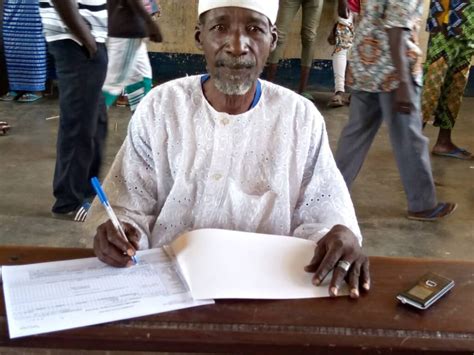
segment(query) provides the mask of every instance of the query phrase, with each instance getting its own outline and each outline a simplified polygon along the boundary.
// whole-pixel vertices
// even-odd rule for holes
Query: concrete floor
[[[459,206],[454,215],[443,221],[434,223],[410,221],[405,218],[406,202],[388,140],[386,129],[382,128],[370,152],[367,160],[354,186],[352,193],[357,213],[365,239],[365,249],[369,255],[408,256],[474,260],[474,162],[434,157],[432,163],[439,199],[458,202]],[[50,218],[50,210],[53,200],[51,187],[55,158],[55,148],[58,120],[46,118],[58,115],[58,98],[49,97],[35,103],[27,104],[0,102],[0,118],[8,120],[12,127],[9,135],[0,138],[0,243],[4,245],[38,245],[72,247],[91,247],[92,235],[85,232],[82,224]],[[104,172],[108,169],[124,137],[130,114],[128,108],[113,107],[110,112],[110,128]],[[473,134],[474,130],[474,98],[465,98],[453,138],[458,145],[474,150]],[[347,121],[348,108],[327,109],[325,104],[330,95],[326,93],[315,93],[317,104],[326,119],[331,144],[334,149],[341,129]],[[437,129],[428,126],[425,131],[432,143],[437,136]]]

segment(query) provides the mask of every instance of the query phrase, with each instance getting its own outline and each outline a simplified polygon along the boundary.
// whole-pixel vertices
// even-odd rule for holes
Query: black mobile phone
[[[397,295],[397,299],[403,303],[413,306],[420,309],[426,309],[430,306],[454,287],[454,281],[443,276],[429,272],[421,277],[413,286]]]

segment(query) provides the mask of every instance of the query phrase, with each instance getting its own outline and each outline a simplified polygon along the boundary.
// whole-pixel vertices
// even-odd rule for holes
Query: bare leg
[[[437,140],[432,150],[435,155],[437,154],[450,153],[455,152],[453,157],[456,157],[462,159],[473,159],[472,153],[460,148],[453,143],[451,138],[451,134],[452,130],[448,129],[440,128]]]
[[[311,68],[310,67],[302,66],[301,68],[300,81],[298,91],[298,93],[301,93],[305,91],[309,78],[310,70]]]
[[[270,63],[272,64],[268,64],[266,71],[266,79],[273,82],[275,81],[278,64],[274,63]]]
[[[446,129],[440,128],[438,137],[435,146],[433,147],[433,151],[441,152],[445,152],[450,151],[456,148],[451,139],[451,129]]]

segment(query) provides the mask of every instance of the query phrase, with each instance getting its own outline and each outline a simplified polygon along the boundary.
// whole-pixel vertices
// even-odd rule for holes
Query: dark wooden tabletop
[[[294,300],[218,300],[216,304],[105,324],[9,340],[3,298],[0,305],[0,346],[12,347],[146,351],[175,351],[186,352],[296,354],[304,353],[321,354],[410,354],[420,352],[436,354],[447,354],[454,352],[473,355],[474,351],[474,262],[425,259],[371,257],[372,290],[356,301],[346,297]],[[456,285],[448,294],[427,310],[423,311],[401,304],[395,298],[397,293],[409,287],[421,276],[429,270],[455,280]],[[75,249],[28,247],[0,247],[0,265],[10,265],[86,257],[93,256],[92,251],[87,249]]]

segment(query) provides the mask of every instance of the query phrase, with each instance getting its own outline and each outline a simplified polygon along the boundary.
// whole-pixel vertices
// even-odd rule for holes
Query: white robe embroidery
[[[256,106],[243,114],[233,115],[218,112],[208,103],[203,94],[199,75],[168,82],[152,90],[140,104],[130,123],[126,139],[118,153],[104,184],[105,191],[120,220],[133,224],[142,234],[140,248],[157,247],[166,244],[185,231],[201,228],[218,228],[281,235],[290,235],[318,240],[335,224],[344,224],[362,240],[350,195],[331,153],[323,118],[311,102],[284,88],[262,80],[262,96]],[[96,201],[91,212],[95,226],[108,219]]]

